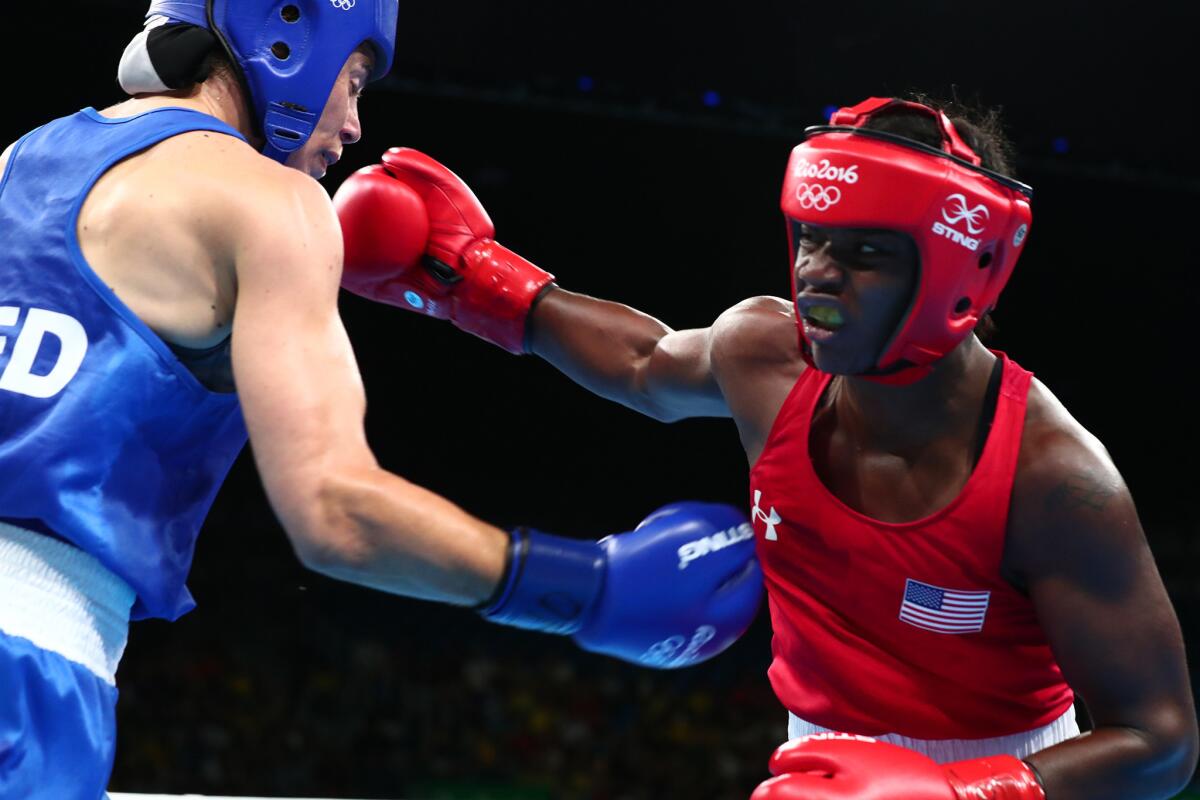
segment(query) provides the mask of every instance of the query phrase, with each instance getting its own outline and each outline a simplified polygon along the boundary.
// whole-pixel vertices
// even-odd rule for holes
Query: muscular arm
[[[534,307],[529,348],[584,388],[663,422],[698,416],[727,417],[731,414],[713,373],[711,362],[712,328],[674,331],[663,323],[627,306],[554,288]]]
[[[233,332],[234,373],[257,464],[270,501],[304,564],[333,577],[394,593],[461,604],[475,604],[487,598],[501,578],[508,535],[468,515],[448,501],[379,468],[367,444],[363,424],[366,399],[354,357],[335,306],[342,264],[340,232],[326,195],[309,179],[288,172],[285,179],[272,175],[273,195],[238,209],[238,231],[231,255],[236,265],[238,293]]]
[[[1015,522],[1023,527],[1011,536],[1008,559],[1025,583],[1068,683],[1086,700],[1096,726],[1094,731],[1035,754],[1028,759],[1043,777],[1048,800],[1132,800],[1170,797],[1189,781],[1198,755],[1196,721],[1179,625],[1144,537],[1130,494],[1102,447],[1081,431],[1079,436],[1056,434],[1036,447],[1039,459],[1020,480],[1021,509],[1014,503]]]

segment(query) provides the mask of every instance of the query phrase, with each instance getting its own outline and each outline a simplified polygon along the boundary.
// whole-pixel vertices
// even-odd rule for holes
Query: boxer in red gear
[[[391,255],[354,258],[356,231],[403,227],[408,206],[354,202],[364,178],[353,176],[334,198],[347,239],[347,286],[377,299],[445,318],[506,348],[536,353],[587,389],[662,421],[705,416],[733,419],[750,463],[754,526],[775,632],[770,682],[790,716],[789,738],[830,731],[873,736],[917,753],[900,764],[889,744],[823,747],[826,740],[810,739],[798,750],[826,776],[816,789],[807,768],[764,783],[762,797],[1048,798],[1052,800],[1146,800],[1169,797],[1190,779],[1198,757],[1197,725],[1178,622],[1151,556],[1128,489],[1100,442],[1073,419],[1048,389],[1004,354],[991,352],[967,326],[944,352],[901,341],[928,289],[936,246],[972,259],[963,287],[994,263],[1012,265],[1029,229],[1007,173],[1003,143],[997,131],[912,104],[879,101],[844,110],[865,131],[849,138],[902,137],[904,159],[924,147],[938,169],[973,171],[980,185],[1012,196],[1009,207],[985,206],[953,186],[912,212],[934,214],[917,233],[881,225],[823,225],[816,221],[857,203],[877,210],[914,202],[908,186],[868,174],[865,163],[798,162],[788,176],[790,197],[813,214],[805,221],[791,215],[793,298],[756,297],[731,307],[706,329],[676,331],[633,308],[561,290],[549,275],[504,249],[507,268],[477,270],[479,250],[493,247],[491,225],[474,195],[449,171],[420,158],[421,170],[385,170],[402,193],[456,212],[455,239],[432,232],[420,258],[408,243]],[[1085,698],[1096,729],[1080,737],[1073,715],[1074,692]],[[894,351],[918,360],[914,368],[881,359]],[[777,771],[796,765],[788,750],[775,759]],[[484,330],[490,302],[495,304],[494,330]],[[989,232],[992,222],[1006,224],[1003,238]]]

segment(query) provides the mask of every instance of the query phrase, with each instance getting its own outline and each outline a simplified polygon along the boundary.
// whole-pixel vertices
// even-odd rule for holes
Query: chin
[[[303,150],[294,153],[286,160],[286,166],[301,171],[316,180],[324,178],[327,172],[327,165],[319,150],[315,152]]]
[[[312,177],[317,180],[324,178],[327,173],[328,165],[322,153],[318,150],[307,157],[305,163],[309,165],[308,174]]]
[[[869,363],[864,363],[863,359],[852,354],[833,353],[828,351],[822,352],[819,347],[814,347],[812,354],[813,361],[818,370],[825,373],[842,376],[854,376],[870,370],[873,365]]]

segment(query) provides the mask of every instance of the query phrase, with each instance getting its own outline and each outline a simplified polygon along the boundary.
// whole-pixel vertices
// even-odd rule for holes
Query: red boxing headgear
[[[973,330],[981,316],[993,308],[1017,261],[1031,224],[1031,187],[980,166],[980,157],[961,139],[946,114],[921,104],[886,98],[873,98],[833,113],[829,125],[806,128],[804,141],[792,151],[783,187],[781,208],[787,219],[795,301],[796,226],[799,222],[821,227],[885,229],[908,234],[918,247],[918,275],[912,299],[897,328],[884,345],[873,369],[860,377],[898,385],[909,384],[930,373],[933,364],[956,347]],[[942,132],[941,150],[897,135],[861,127],[873,115],[899,106],[932,116]],[[798,316],[803,357],[812,365],[810,348]]]

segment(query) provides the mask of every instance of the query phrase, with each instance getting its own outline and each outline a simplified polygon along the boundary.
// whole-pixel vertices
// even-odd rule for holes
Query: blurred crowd
[[[187,638],[164,633],[163,641],[140,647],[136,641],[121,671],[120,738],[113,790],[436,800],[491,798],[631,800],[668,797],[745,798],[766,775],[766,758],[786,735],[786,716],[771,694],[765,678],[764,638],[758,633],[712,663],[685,671],[652,672],[575,651],[567,641],[521,632],[488,630],[462,610],[437,610],[421,629],[388,638],[351,632],[333,616],[305,620],[306,634],[249,628]]]

